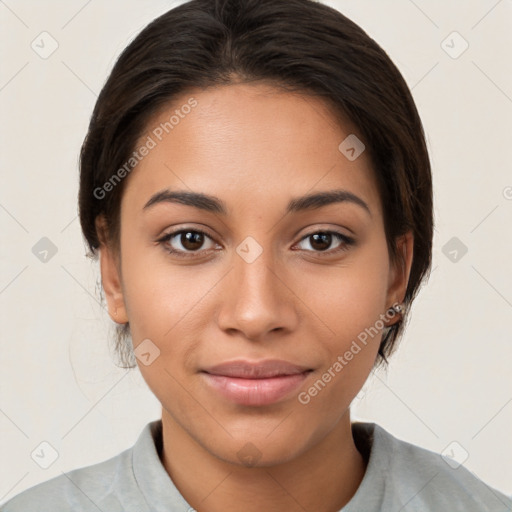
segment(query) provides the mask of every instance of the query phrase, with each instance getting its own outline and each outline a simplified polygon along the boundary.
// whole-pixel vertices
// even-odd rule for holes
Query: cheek
[[[147,337],[156,344],[162,352],[174,356],[181,350],[187,350],[187,344],[193,341],[187,339],[187,332],[191,336],[198,331],[210,316],[206,314],[209,294],[221,277],[208,266],[183,265],[171,264],[165,257],[165,250],[158,248],[141,248],[143,244],[131,243],[127,240],[124,246],[122,268],[124,296],[134,347]]]
[[[123,272],[124,294],[135,354],[146,352],[159,355],[146,366],[142,357],[136,361],[146,383],[163,405],[167,405],[180,415],[186,416],[187,395],[180,384],[193,364],[188,354],[193,353],[198,343],[198,333],[205,327],[201,324],[209,317],[204,310],[206,302],[204,298],[217,281],[206,272],[201,273],[192,266],[181,266],[168,264],[163,257],[151,259],[157,251],[139,250],[127,243],[126,248],[128,256],[123,261]],[[172,404],[165,403],[172,399]]]
[[[329,335],[322,337],[322,348],[326,353],[325,364],[318,377],[326,384],[318,383],[316,389],[322,390],[323,398],[313,407],[328,408],[334,403],[349,403],[362,386],[373,366],[382,337],[382,330],[385,324],[382,319],[387,307],[388,266],[387,249],[384,237],[358,252],[353,258],[347,258],[346,263],[330,271],[328,279],[323,279],[321,288],[311,288],[308,297],[309,303],[329,329]],[[313,396],[316,391],[312,390]]]
[[[308,413],[309,417],[323,417],[326,430],[340,419],[365,382],[374,365],[382,337],[382,316],[385,312],[386,287],[387,281],[381,274],[387,267],[376,260],[373,267],[355,264],[340,269],[333,278],[325,282],[325,286],[321,293],[311,296],[311,300],[316,302],[315,308],[322,320],[329,328],[330,334],[319,338],[316,350],[322,350],[324,363],[311,383],[298,398],[298,402]]]
[[[387,306],[386,301],[388,286],[389,263],[385,239],[378,237],[374,242],[366,244],[337,265],[327,270],[316,270],[314,275],[309,274],[307,278],[303,278],[303,289],[307,291],[308,303],[331,330],[333,347],[340,350],[354,339],[363,331],[376,323],[385,311]],[[316,282],[318,286],[312,286]]]

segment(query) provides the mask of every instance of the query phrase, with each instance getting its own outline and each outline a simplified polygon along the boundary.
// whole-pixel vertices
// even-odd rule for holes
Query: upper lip
[[[312,369],[282,360],[266,360],[253,362],[242,360],[235,360],[226,362],[203,369],[204,372],[211,374],[239,378],[249,378],[260,379],[280,376],[300,374]]]

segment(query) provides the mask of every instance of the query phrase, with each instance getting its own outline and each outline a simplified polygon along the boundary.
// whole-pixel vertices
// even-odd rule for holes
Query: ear
[[[124,299],[124,295],[121,282],[120,260],[107,236],[107,225],[104,216],[97,216],[95,222],[96,228],[100,242],[100,246],[99,250],[100,254],[100,265],[102,286],[104,290],[108,308],[109,315],[114,322],[121,324],[127,323],[128,321]]]
[[[387,298],[386,304],[389,309],[393,304],[403,302],[406,293],[413,259],[414,238],[412,232],[408,231],[407,233],[401,236],[396,240],[398,260],[391,263],[389,274]],[[396,320],[387,325],[391,325],[400,319],[398,314]]]

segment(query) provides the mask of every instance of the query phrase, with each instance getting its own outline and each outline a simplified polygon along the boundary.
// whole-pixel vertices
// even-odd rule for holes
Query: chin
[[[267,425],[267,428],[259,427],[253,421],[249,420],[249,424],[243,430],[239,424],[237,434],[228,428],[233,437],[223,436],[223,440],[210,438],[206,443],[199,441],[206,450],[216,457],[228,463],[243,467],[269,467],[288,462],[299,456],[314,444],[314,434],[306,435],[305,429],[292,425],[293,429]]]

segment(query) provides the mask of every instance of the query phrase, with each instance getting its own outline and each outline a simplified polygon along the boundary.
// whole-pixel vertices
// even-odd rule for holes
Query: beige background
[[[159,405],[137,372],[126,373],[114,366],[108,344],[113,324],[98,303],[98,267],[86,258],[76,213],[78,151],[97,95],[120,51],[149,21],[175,4],[164,0],[58,1],[7,0],[0,2],[0,167],[3,176],[0,192],[1,263],[0,278],[1,363],[0,380],[0,502],[37,483],[72,469],[104,460],[132,445],[145,423],[159,417]],[[494,487],[512,495],[512,349],[510,324],[512,317],[512,153],[511,149],[512,91],[512,2],[508,0],[455,1],[433,0],[342,0],[328,2],[361,25],[390,54],[411,87],[426,128],[434,172],[436,228],[432,277],[419,295],[401,349],[394,357],[388,373],[374,376],[354,403],[354,417],[378,422],[398,437],[433,450],[466,458],[463,465]],[[30,455],[45,440],[58,452],[58,458],[45,470]],[[43,264],[31,250],[45,236],[58,251]],[[40,45],[45,36],[45,52],[58,43],[56,51],[44,60],[30,45]],[[468,248],[462,257],[461,244]]]

